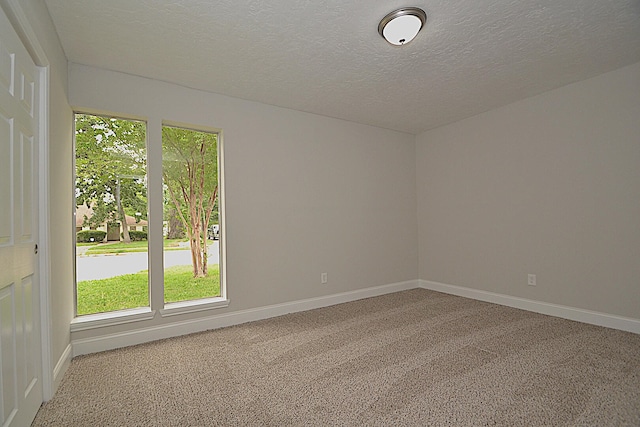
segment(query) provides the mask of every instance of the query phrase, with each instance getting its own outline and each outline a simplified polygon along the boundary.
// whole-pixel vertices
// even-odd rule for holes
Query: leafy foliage
[[[126,224],[125,211],[142,213],[141,219],[146,219],[147,211],[146,180],[146,128],[144,122],[82,114],[76,114],[75,144],[76,148],[76,200],[78,205],[85,204],[93,209],[93,216],[85,219],[85,226],[96,226],[105,222],[119,220],[122,224]],[[125,241],[129,241],[129,234],[126,225],[123,229]]]

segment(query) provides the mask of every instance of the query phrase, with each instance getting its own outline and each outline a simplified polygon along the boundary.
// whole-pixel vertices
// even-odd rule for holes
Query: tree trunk
[[[191,203],[190,209],[191,227],[193,231],[190,243],[192,255],[193,269],[193,274],[195,278],[201,278],[206,276],[203,270],[201,240],[201,226],[195,203]]]
[[[118,181],[116,185],[116,199],[118,211],[120,217],[120,221],[122,226],[122,232],[123,238],[125,243],[129,243],[131,242],[125,214],[120,195],[120,181]]]
[[[202,265],[203,275],[206,276],[208,275],[208,245],[207,247],[208,239],[208,224],[205,217],[202,225],[203,231],[203,235],[202,258]]]

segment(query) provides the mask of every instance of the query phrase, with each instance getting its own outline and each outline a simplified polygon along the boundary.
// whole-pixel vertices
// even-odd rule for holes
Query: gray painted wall
[[[640,319],[640,63],[573,84],[418,135],[416,151],[419,252],[419,278],[426,280]],[[537,274],[537,287],[527,286],[527,273]]]
[[[215,313],[223,313],[417,279],[417,250],[415,188],[415,138],[411,135],[208,93],[160,82],[71,63],[69,74],[71,104],[78,109],[117,113],[143,118],[149,122],[149,146],[160,144],[159,124],[164,120],[222,129],[224,142],[226,195],[227,281],[230,306]],[[130,326],[122,325],[102,329],[99,334],[120,331]],[[96,331],[73,332],[73,339],[95,335]],[[140,326],[148,326],[177,319],[157,318]],[[320,285],[320,272],[328,272],[328,284]],[[177,317],[185,319],[212,313],[197,313]]]

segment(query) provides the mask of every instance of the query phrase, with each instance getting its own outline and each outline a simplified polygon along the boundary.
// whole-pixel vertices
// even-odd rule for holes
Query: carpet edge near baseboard
[[[400,282],[312,298],[219,314],[160,325],[156,325],[128,331],[72,340],[73,357],[135,345],[157,340],[209,330],[222,328],[297,312],[310,310],[411,289],[420,288],[418,279]]]
[[[421,288],[525,310],[609,328],[640,334],[640,320],[631,318],[512,296],[459,286],[419,279],[400,282],[329,295],[203,317],[110,334],[72,340],[71,344],[73,357],[81,355],[114,349],[172,337],[221,328],[264,319],[358,300],[416,288]]]
[[[589,324],[640,334],[640,319],[636,319],[567,306],[528,299],[459,286],[419,279],[418,287],[430,290],[511,307]]]

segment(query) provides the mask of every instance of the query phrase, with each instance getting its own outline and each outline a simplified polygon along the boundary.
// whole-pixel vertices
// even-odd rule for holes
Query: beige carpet
[[[33,426],[305,426],[312,425],[413,426],[438,425],[571,426],[577,425],[600,426],[640,425],[640,335],[602,328],[421,289],[417,289],[223,329],[75,358],[53,400],[43,405]]]

